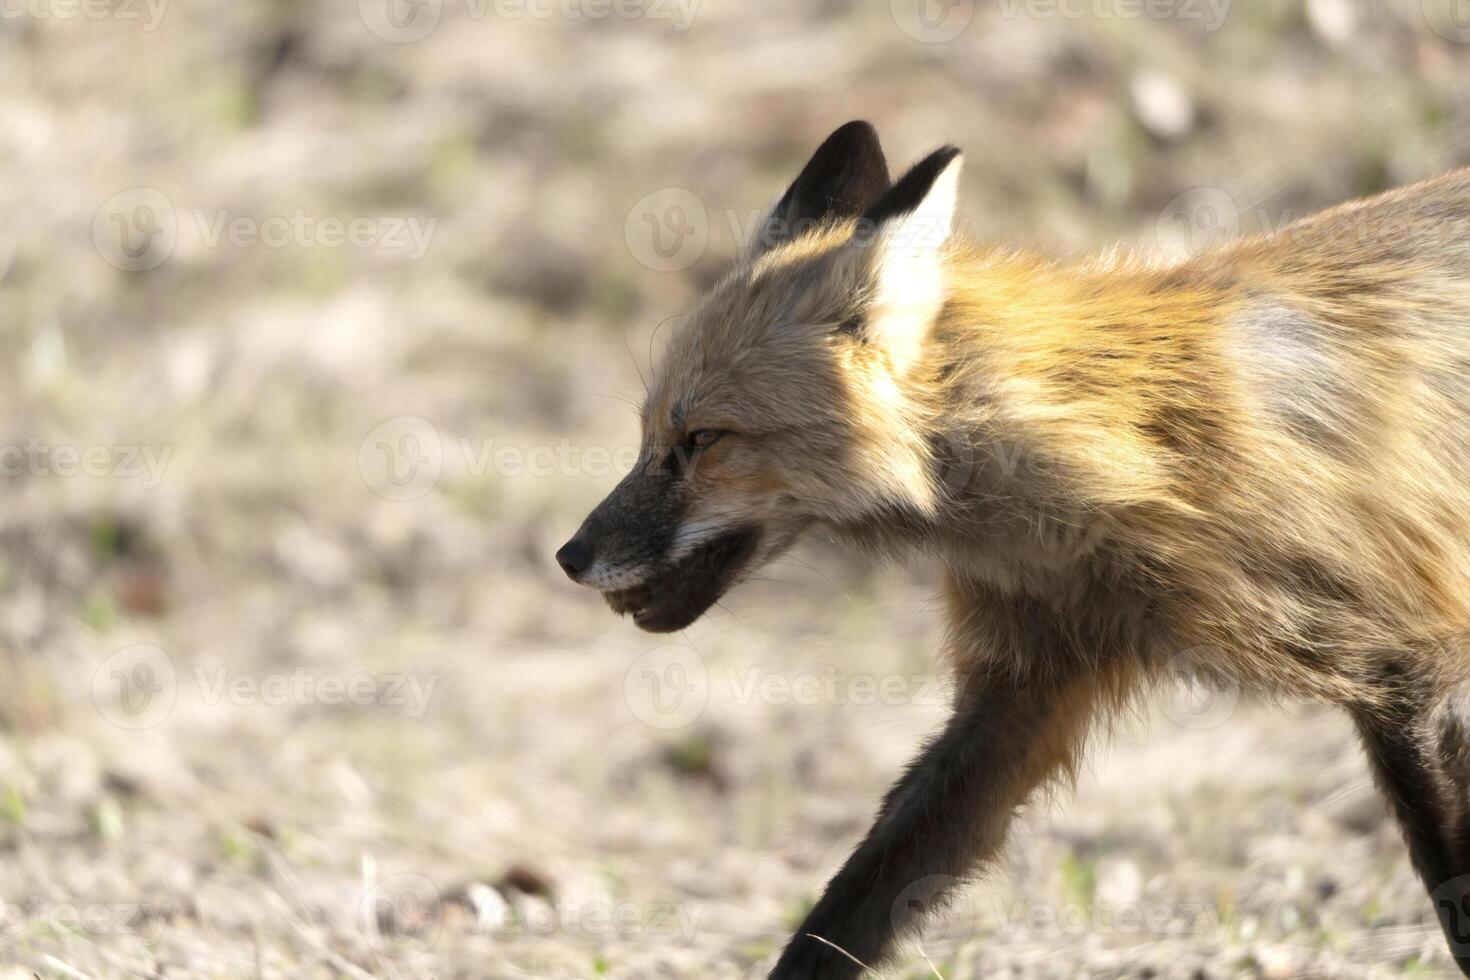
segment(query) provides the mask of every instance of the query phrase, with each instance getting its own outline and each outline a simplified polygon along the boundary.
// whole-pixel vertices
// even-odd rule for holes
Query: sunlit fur
[[[1121,254],[1070,264],[953,239],[939,255],[948,297],[935,323],[923,325],[919,360],[898,373],[885,346],[842,334],[835,327],[873,288],[847,222],[777,248],[729,275],[671,340],[645,413],[651,439],[672,440],[671,420],[737,432],[699,464],[701,512],[773,520],[793,529],[812,520],[887,552],[926,550],[947,563],[954,578],[1008,594],[1032,594],[1080,616],[1115,619],[1121,652],[1151,663],[1185,652],[1242,679],[1282,691],[1369,704],[1377,699],[1376,665],[1387,650],[1462,669],[1459,639],[1470,615],[1470,177],[1462,173],[1317,216],[1307,222],[1169,267]],[[968,641],[961,620],[954,650],[961,659],[1006,657]],[[1097,581],[1113,586],[1104,609],[1084,605]]]

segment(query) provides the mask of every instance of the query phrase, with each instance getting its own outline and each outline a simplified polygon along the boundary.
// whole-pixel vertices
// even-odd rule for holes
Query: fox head
[[[742,577],[786,550],[804,530],[816,524],[854,524],[888,512],[932,512],[939,491],[933,471],[933,445],[925,424],[925,344],[946,300],[946,267],[961,158],[956,147],[938,149],[893,183],[872,125],[855,121],[836,130],[821,146],[758,227],[746,254],[670,336],[641,410],[642,437],[638,462],[555,556],[571,579],[601,591],[612,608],[653,633],[678,630],[692,623]]]

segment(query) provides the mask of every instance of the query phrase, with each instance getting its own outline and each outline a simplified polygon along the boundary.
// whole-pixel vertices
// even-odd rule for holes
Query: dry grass
[[[900,30],[886,3],[700,3],[687,31],[661,20],[472,17],[477,5],[446,1],[438,27],[413,44],[376,38],[353,2],[168,5],[161,18],[64,18],[42,3],[0,21],[0,325],[6,344],[0,442],[22,470],[0,479],[0,901],[0,977],[757,977],[862,830],[884,785],[945,710],[933,652],[938,625],[923,572],[865,569],[816,541],[664,648],[562,581],[549,554],[614,477],[607,459],[634,441],[632,411],[656,329],[727,261],[735,235],[832,126],[856,115],[876,120],[896,161],[950,140],[967,147],[966,214],[972,231],[1070,250],[1115,241],[1167,247],[1215,228],[1179,194],[1211,187],[1247,231],[1325,203],[1470,161],[1470,49],[1435,32],[1417,3],[1235,2],[1219,29],[1125,17],[1008,16],[989,2],[955,41],[927,44]],[[1341,719],[1304,707],[1219,709],[1200,720],[1174,706],[1124,728],[1057,805],[1028,812],[1006,863],[884,977],[1440,976],[1448,965],[1424,898]],[[687,270],[658,271],[636,201],[681,186],[697,196],[707,246]],[[150,271],[120,271],[116,221],[175,224],[174,247]],[[441,464],[433,485],[385,483],[380,442]],[[258,230],[303,216],[280,247],[230,238],[229,218]],[[319,236],[361,218],[378,245],[332,247]],[[422,254],[388,229],[401,218],[427,235]],[[105,452],[74,476],[65,447]]]

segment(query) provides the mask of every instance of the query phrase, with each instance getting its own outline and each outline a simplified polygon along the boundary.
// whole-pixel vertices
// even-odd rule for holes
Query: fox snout
[[[640,583],[666,556],[687,509],[686,495],[674,472],[645,461],[635,468],[594,509],[571,538],[556,552],[556,561],[573,581],[607,592]]]
[[[687,491],[676,473],[657,466],[632,471],[588,517],[574,535],[556,552],[555,560],[572,581],[598,589],[615,612],[631,615],[636,625],[651,632],[666,632],[684,628],[705,612],[735,581],[756,555],[762,534],[753,524],[716,522],[689,517]]]

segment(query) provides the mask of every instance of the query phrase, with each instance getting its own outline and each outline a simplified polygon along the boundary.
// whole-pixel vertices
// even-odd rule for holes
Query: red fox
[[[1205,674],[1261,692],[1325,700],[1349,711],[1461,968],[1470,977],[1470,727],[1457,696],[1470,675],[1470,169],[1327,211],[1263,237],[1244,239],[1171,265],[1118,254],[1070,264],[965,240],[952,232],[962,155],[945,146],[892,182],[875,129],[853,121],[828,137],[776,204],[744,256],[670,337],[643,406],[640,460],[555,556],[566,573],[650,632],[685,628],[734,584],[815,526],[882,555],[924,554],[943,566],[949,631],[946,654],[958,681],[953,716],[887,794],[873,827],[829,885],[776,964],[771,978],[854,978],[885,958],[926,909],[904,897],[919,880],[959,881],[995,858],[1015,809],[1047,781],[1074,772],[1086,734],[1187,650]]]

